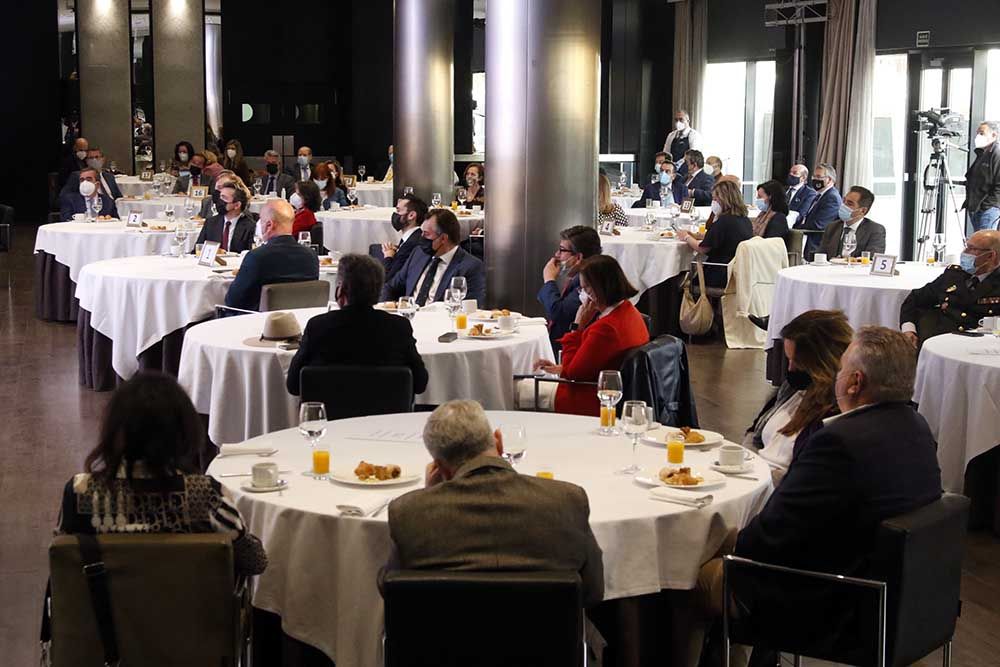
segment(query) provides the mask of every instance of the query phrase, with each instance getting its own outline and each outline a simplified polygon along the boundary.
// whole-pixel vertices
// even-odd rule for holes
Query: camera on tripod
[[[949,108],[932,108],[925,111],[914,111],[919,124],[918,132],[926,132],[929,139],[958,137],[962,135],[962,129],[965,125],[965,119],[960,113],[951,112]]]

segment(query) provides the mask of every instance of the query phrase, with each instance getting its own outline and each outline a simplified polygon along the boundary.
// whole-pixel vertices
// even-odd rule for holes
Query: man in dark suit
[[[923,341],[939,334],[964,331],[977,327],[981,318],[1000,315],[1000,230],[982,230],[968,237],[962,256],[962,265],[950,265],[940,277],[920,288],[912,291],[903,302],[900,311],[901,330],[914,345],[922,345]]]
[[[827,226],[823,234],[819,250],[831,258],[842,256],[845,239],[853,235],[856,245],[851,257],[860,257],[862,252],[884,253],[886,245],[886,232],[883,226],[865,217],[874,202],[874,194],[864,187],[853,186],[845,196],[838,212],[839,220]]]
[[[255,310],[259,308],[261,289],[265,284],[317,280],[319,275],[319,258],[310,248],[298,244],[291,234],[294,217],[294,212],[290,204],[283,200],[272,200],[263,207],[260,216],[262,235],[265,243],[245,256],[234,281],[227,292],[225,304],[231,307],[248,310]]]
[[[827,163],[820,163],[814,171],[814,176],[812,183],[817,195],[810,207],[803,213],[795,223],[794,228],[812,232],[806,234],[805,259],[811,261],[820,244],[822,236],[819,232],[824,231],[828,225],[838,219],[838,212],[843,199],[835,186],[837,173],[835,169]]]
[[[78,137],[73,144],[73,152],[66,156],[61,165],[58,178],[59,185],[61,189],[67,182],[71,182],[75,188],[75,182],[72,182],[71,176],[74,172],[78,172],[87,166],[86,161],[89,144],[88,140],[83,137]]]
[[[392,217],[392,227],[401,234],[399,242],[395,244],[382,243],[382,262],[385,272],[385,281],[391,280],[402,270],[413,251],[420,246],[422,236],[420,227],[427,213],[427,205],[413,194],[406,194],[397,201],[396,210]]]
[[[696,206],[710,206],[712,199],[712,189],[715,184],[715,179],[704,172],[704,156],[699,150],[688,150],[685,154],[688,175],[683,184],[688,191],[686,196],[693,197]]]
[[[92,147],[87,151],[86,166],[96,169],[99,175],[99,189],[114,200],[120,199],[123,195],[112,172],[104,169],[105,159],[102,150],[96,147]],[[72,191],[78,187],[79,171],[71,173],[60,193],[60,196]]]
[[[311,148],[307,146],[303,146],[298,149],[295,167],[288,167],[284,170],[287,175],[293,178],[294,181],[306,181],[311,180],[314,169],[313,160],[313,153]]]
[[[679,204],[687,197],[687,189],[684,185],[684,179],[677,176],[674,165],[668,158],[668,153],[657,153],[656,181],[648,183],[644,186],[641,198],[632,204],[632,208],[644,208],[648,199],[662,202],[661,195],[661,186],[668,185],[671,191],[671,195],[666,203],[668,205],[672,203]]]
[[[289,173],[280,172],[280,156],[275,150],[269,150],[264,153],[265,161],[265,173],[262,177],[262,189],[261,194],[266,195],[272,194],[279,197],[284,191],[284,196],[287,200],[295,190],[296,179]]]
[[[382,300],[396,300],[402,296],[414,296],[418,305],[422,306],[432,301],[443,301],[446,289],[450,287],[451,279],[457,276],[465,276],[467,283],[467,299],[477,299],[480,305],[485,305],[485,270],[481,261],[457,245],[461,239],[460,226],[454,213],[450,209],[438,208],[430,211],[422,226],[421,250],[412,252],[404,267],[385,286],[382,293]]]
[[[228,251],[236,253],[252,249],[255,230],[255,222],[246,211],[248,204],[247,194],[233,182],[228,182],[212,193],[217,214],[207,219],[196,241],[196,245],[209,241],[220,242],[220,251]]]
[[[300,374],[303,367],[321,365],[406,366],[412,371],[414,394],[425,392],[428,380],[428,374],[416,346],[411,324],[406,318],[373,308],[378,301],[383,282],[384,271],[378,261],[366,255],[349,254],[342,257],[338,265],[336,300],[341,309],[316,316],[307,323],[299,348],[290,365],[286,383],[288,391],[294,395],[299,395]]]
[[[60,221],[71,221],[74,214],[85,214],[89,213],[95,218],[99,216],[108,216],[116,219],[118,215],[115,203],[106,193],[101,192],[98,182],[99,175],[96,170],[86,166],[78,173],[77,188],[65,191],[60,197]],[[99,199],[101,203],[100,210],[97,210],[96,203]]]
[[[173,194],[188,194],[192,184],[197,185],[207,186],[210,193],[213,189],[214,183],[214,178],[204,173],[204,169],[207,161],[203,152],[199,152],[190,158],[189,167],[189,176],[182,175],[177,178],[173,190]]]
[[[558,248],[553,257],[543,268],[543,284],[537,296],[544,308],[549,330],[550,338],[554,351],[561,348],[559,341],[569,330],[574,321],[581,304],[579,296],[580,280],[576,269],[583,260],[601,253],[601,243],[599,235],[592,226],[578,225],[566,229],[561,232]]]
[[[908,513],[939,499],[942,490],[934,438],[927,424],[910,403],[916,371],[916,352],[901,333],[884,327],[862,327],[842,356],[834,388],[841,414],[825,420],[823,428],[812,435],[793,460],[783,480],[765,506],[736,537],[735,555],[771,564],[849,576],[865,576],[869,558],[873,552],[880,523],[886,519]],[[823,626],[832,632],[850,626],[854,610],[823,587],[789,591],[762,578],[734,588],[734,605],[758,625],[767,626],[771,609],[787,618],[789,608],[821,600],[826,614]],[[701,567],[696,592],[700,608],[714,617],[722,614],[722,561],[717,557]],[[786,627],[788,636],[814,636],[808,628]]]
[[[789,210],[797,212],[800,217],[811,208],[813,202],[818,195],[816,191],[809,182],[809,170],[805,165],[797,164],[791,167],[787,180],[788,189],[786,193]]]

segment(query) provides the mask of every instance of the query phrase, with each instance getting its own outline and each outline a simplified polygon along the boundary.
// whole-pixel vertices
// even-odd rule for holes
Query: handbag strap
[[[705,298],[705,293],[706,287],[705,282],[703,265],[702,261],[699,256],[696,260],[696,267],[699,280],[699,287],[702,298]]]
[[[116,667],[120,660],[112,611],[107,571],[96,536],[82,533],[77,535],[83,566],[83,571],[87,580],[91,601],[103,647],[106,667]]]

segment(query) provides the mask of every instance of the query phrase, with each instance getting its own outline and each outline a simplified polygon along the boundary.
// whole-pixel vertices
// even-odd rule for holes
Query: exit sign
[[[929,47],[930,45],[930,30],[926,31],[918,31],[916,34],[916,45],[918,48]]]

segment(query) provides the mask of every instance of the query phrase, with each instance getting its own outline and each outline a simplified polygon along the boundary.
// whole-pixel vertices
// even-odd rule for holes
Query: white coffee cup
[[[75,222],[84,222],[86,218],[86,214],[82,213],[77,213],[72,215],[72,220]]]
[[[1000,329],[1000,316],[988,316],[979,320],[978,325],[985,330],[991,332]]]
[[[369,176],[366,178],[366,182],[369,183],[374,183],[374,179],[375,180],[373,176]]]
[[[473,205],[471,209],[473,213],[478,213],[482,212],[483,209],[481,205]]]
[[[719,465],[727,467],[734,467],[743,466],[745,459],[745,451],[743,447],[733,444],[723,444],[719,449],[718,457]]]
[[[827,264],[827,253],[814,253],[813,263],[820,264]]]
[[[478,304],[476,299],[466,299],[462,301],[462,306],[463,310],[467,315],[471,315],[475,313],[478,309]]]
[[[263,462],[252,465],[252,484],[254,487],[267,488],[273,487],[277,485],[279,472],[278,465],[272,462]]]
[[[497,318],[497,322],[500,330],[505,332],[509,331],[513,331],[515,327],[515,318],[512,316],[501,316]]]

